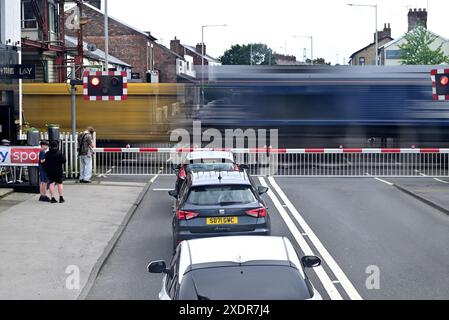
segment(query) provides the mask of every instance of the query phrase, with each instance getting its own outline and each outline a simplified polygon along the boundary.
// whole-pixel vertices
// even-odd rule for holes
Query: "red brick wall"
[[[146,77],[147,65],[151,67],[151,55],[150,50],[147,50],[147,43],[153,44],[154,60],[155,62],[154,67],[160,71],[159,78],[160,82],[176,82],[176,56],[168,50],[162,50],[156,42],[151,41],[149,37],[111,19],[109,19],[109,54],[129,64],[133,67],[132,72],[140,73],[141,79],[146,82]],[[84,5],[83,12],[90,20],[83,28],[84,41],[94,44],[100,49],[104,50],[104,15]],[[76,37],[75,33],[68,31],[68,34]]]

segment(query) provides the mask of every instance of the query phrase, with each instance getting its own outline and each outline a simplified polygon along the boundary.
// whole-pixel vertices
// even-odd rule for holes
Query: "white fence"
[[[256,175],[291,176],[306,177],[367,177],[371,176],[382,177],[448,177],[449,149],[228,149],[234,153],[237,164],[246,164],[250,173]],[[192,149],[152,148],[98,148],[94,150],[96,155],[95,174],[100,175],[139,175],[172,174],[172,163],[177,164]],[[212,150],[210,149],[194,149],[198,150]]]
[[[60,146],[61,150],[65,157],[66,157],[67,161],[64,167],[64,174],[67,179],[74,179],[79,177],[79,168],[78,145],[77,141],[78,139],[78,135],[83,133],[77,133],[74,141],[72,138],[72,134],[65,132],[60,134]],[[48,140],[48,133],[46,132],[40,134],[41,140]],[[94,132],[94,144],[95,146],[96,135]],[[95,167],[95,163],[96,159],[94,157],[94,169]]]

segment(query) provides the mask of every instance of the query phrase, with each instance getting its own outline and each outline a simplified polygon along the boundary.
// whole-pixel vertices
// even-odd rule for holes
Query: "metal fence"
[[[238,164],[246,164],[250,173],[254,175],[260,175],[310,177],[367,177],[371,176],[380,177],[448,177],[449,149],[228,149],[233,152]],[[151,148],[97,148],[95,153],[96,163],[94,170],[97,175],[136,175],[173,174],[172,165],[180,162],[191,149]],[[199,150],[212,150],[210,149],[195,149]]]
[[[64,166],[64,174],[67,179],[74,179],[79,177],[79,168],[78,145],[78,135],[83,133],[77,133],[74,141],[72,138],[72,134],[67,132],[62,132],[64,133],[60,133],[60,148],[67,160],[66,164]],[[48,140],[48,132],[40,132],[40,140]],[[95,146],[96,137],[95,132],[93,138]],[[94,158],[94,168],[95,164],[96,158]]]

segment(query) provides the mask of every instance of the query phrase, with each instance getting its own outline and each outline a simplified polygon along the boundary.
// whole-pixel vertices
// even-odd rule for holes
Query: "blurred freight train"
[[[170,131],[177,127],[176,121],[184,114],[183,108],[184,104],[184,84],[165,84],[131,83],[128,86],[128,98],[124,101],[85,101],[82,95],[83,91],[81,85],[77,89],[76,105],[77,109],[77,131],[82,131],[88,126],[93,126],[97,133],[97,141],[99,146],[113,145],[117,146],[129,144],[134,145],[141,144],[165,142],[169,141]],[[70,87],[65,84],[26,83],[23,89],[24,94],[23,103],[23,120],[41,131],[47,131],[46,124],[58,124],[63,132],[71,132],[71,110]]]
[[[432,86],[430,70],[439,66],[361,67],[342,66],[338,67],[321,66],[309,67],[236,67],[213,67],[205,86],[205,106],[192,108],[192,120],[201,120],[203,129],[214,128],[221,130],[234,128],[249,129],[247,128],[279,129],[279,147],[412,147],[449,147],[449,102],[432,100]]]

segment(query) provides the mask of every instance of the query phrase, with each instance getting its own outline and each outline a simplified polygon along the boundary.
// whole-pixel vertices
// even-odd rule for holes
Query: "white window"
[[[48,7],[49,21],[49,31],[52,32],[57,32],[57,9],[55,5],[50,3],[49,3]]]
[[[34,12],[32,4],[33,3],[29,0],[24,0],[26,1],[22,1],[22,29],[37,29],[37,21]]]

